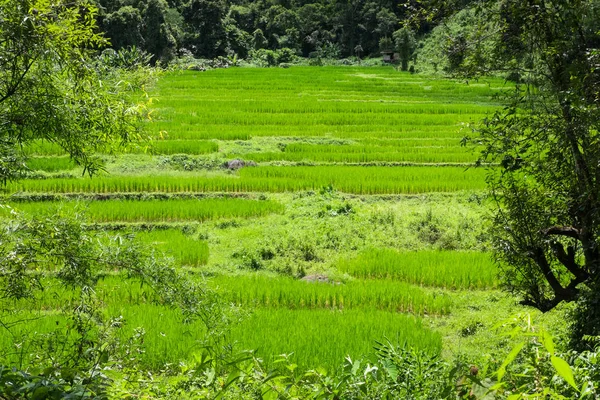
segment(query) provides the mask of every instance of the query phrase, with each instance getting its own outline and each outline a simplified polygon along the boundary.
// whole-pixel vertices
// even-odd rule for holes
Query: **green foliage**
[[[517,86],[506,108],[483,121],[476,141],[485,147],[479,161],[483,163],[498,163],[502,168],[488,168],[488,185],[496,202],[491,233],[497,258],[501,261],[503,282],[507,289],[523,298],[523,303],[534,306],[544,311],[550,310],[562,301],[573,301],[579,299],[581,284],[593,291],[597,288],[599,253],[599,184],[598,113],[595,97],[600,86],[597,76],[590,73],[596,63],[588,44],[598,40],[597,19],[591,20],[596,5],[593,1],[546,1],[542,9],[515,1],[504,3],[499,12],[491,14],[498,25],[506,29],[504,40],[496,43],[499,52],[514,72],[522,73],[522,66],[528,69],[521,77],[525,84]],[[592,330],[581,333],[596,335],[598,326],[586,319],[583,325]],[[514,49],[513,55],[501,49]],[[589,309],[589,317],[597,315]],[[515,31],[515,22],[521,27]]]
[[[168,63],[175,55],[176,41],[170,25],[167,21],[167,15],[168,5],[165,0],[147,0],[143,9],[142,14],[144,18],[144,22],[142,26],[146,51],[153,55],[153,63],[159,62]]]
[[[276,50],[270,50],[262,48],[250,51],[249,56],[249,60],[253,63],[259,66],[264,67],[268,67],[277,66],[281,64],[286,64],[293,63],[297,58],[295,52],[291,49],[287,48],[283,48]]]
[[[47,1],[5,0],[0,5],[0,18],[4,21],[0,30],[0,58],[6,61],[0,70],[0,154],[2,169],[0,179],[5,180],[18,177],[22,166],[22,146],[36,139],[42,139],[59,145],[90,174],[96,172],[101,165],[94,152],[111,148],[138,138],[138,123],[145,109],[142,104],[134,104],[126,74],[114,71],[110,75],[96,65],[93,49],[106,45],[106,41],[96,33],[95,14],[97,9],[86,1],[79,1],[51,5]]]
[[[152,58],[152,56],[134,45],[126,48],[120,48],[117,52],[111,49],[107,49],[103,51],[100,57],[100,61],[103,66],[119,69],[134,70],[138,70],[147,66],[148,66]]]
[[[129,5],[127,5],[108,15],[103,19],[102,26],[107,37],[109,38],[112,48],[117,51],[123,48],[134,47],[143,48],[145,40],[142,32],[143,18],[140,10]]]
[[[417,43],[415,35],[413,31],[408,27],[406,26],[398,30],[393,33],[393,37],[396,51],[398,51],[400,57],[401,63],[401,67],[402,71],[407,71],[409,62],[413,57],[414,54],[417,47]]]
[[[213,58],[224,55],[227,44],[224,21],[227,10],[225,1],[221,0],[191,0],[183,6],[182,13],[185,23],[188,27],[186,37],[184,42],[186,47],[199,57]]]

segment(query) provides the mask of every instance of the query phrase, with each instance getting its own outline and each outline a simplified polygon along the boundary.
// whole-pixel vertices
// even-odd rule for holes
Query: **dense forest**
[[[100,11],[98,17],[100,26],[110,40],[115,50],[134,45],[152,54],[155,61],[168,61],[178,56],[189,54],[199,58],[211,58],[236,55],[241,58],[246,58],[250,52],[262,49],[276,50],[285,48],[302,57],[322,57],[329,58],[379,56],[381,43],[386,48],[399,34],[401,22],[409,18],[408,8],[396,1],[386,0],[319,1],[271,0],[248,1],[208,0],[161,0],[139,1],[97,0]],[[426,32],[429,24],[420,27],[420,33]]]

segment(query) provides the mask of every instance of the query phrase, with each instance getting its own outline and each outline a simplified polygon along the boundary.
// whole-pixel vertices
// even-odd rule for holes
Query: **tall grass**
[[[178,230],[156,230],[149,232],[139,232],[135,235],[141,242],[145,243],[156,250],[164,253],[168,256],[172,256],[176,264],[183,266],[189,266],[196,267],[207,264],[209,257],[209,247],[206,241],[201,240],[197,240],[190,236],[185,234]]]
[[[341,365],[346,356],[350,356],[353,360],[371,354],[376,341],[390,340],[394,344],[410,346],[431,353],[438,353],[441,348],[441,338],[439,334],[431,331],[424,326],[420,319],[402,314],[369,310],[317,310],[259,309],[248,319],[233,329],[231,336],[238,344],[239,349],[258,349],[258,355],[262,357],[270,364],[280,355],[293,353],[290,358],[292,362],[297,363],[301,369],[315,368],[321,366],[331,370]]]
[[[441,295],[426,294],[422,289],[402,282],[386,280],[380,281],[354,281],[343,283],[308,282],[285,277],[273,278],[258,276],[241,276],[229,277],[225,276],[214,279],[212,283],[220,287],[225,297],[232,303],[270,308],[313,309],[357,309],[355,308],[412,313],[417,315],[430,314],[447,314],[451,307],[451,301],[447,296]]]
[[[156,222],[203,221],[227,217],[253,217],[282,212],[284,207],[276,202],[268,200],[254,200],[234,198],[210,198],[206,199],[181,199],[136,201],[132,200],[113,200],[84,202],[77,202],[71,201],[59,203],[37,202],[13,203],[12,208],[33,214],[57,207],[76,207],[84,211],[89,219],[95,222]]]
[[[485,171],[478,169],[467,170],[463,167],[425,167],[421,166],[399,167],[317,166],[319,167],[262,167],[241,169],[238,176],[205,177],[183,174],[176,176],[115,176],[100,178],[25,180],[7,184],[5,190],[10,193],[19,192],[94,193],[137,192],[287,192],[310,190],[317,190],[330,185],[342,192],[358,194],[409,194],[433,192],[450,192],[464,190],[479,190],[485,187]]]
[[[389,278],[420,285],[432,286],[457,289],[493,288],[497,286],[497,270],[491,259],[489,254],[477,252],[453,251],[399,251],[388,249],[370,249],[363,252],[355,258],[339,260],[336,267],[342,272],[346,272],[355,277],[381,279]]]

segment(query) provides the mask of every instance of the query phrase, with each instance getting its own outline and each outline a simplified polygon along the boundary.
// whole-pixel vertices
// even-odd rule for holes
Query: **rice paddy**
[[[140,241],[162,253],[173,258],[177,265],[191,267],[199,267],[208,263],[209,257],[209,247],[207,242],[203,240],[199,240],[178,230],[156,230],[148,232],[137,232],[136,236]]]
[[[13,208],[31,214],[46,212],[58,207],[63,208],[76,209],[84,212],[90,221],[99,223],[110,222],[201,222],[213,219],[235,217],[247,218],[267,215],[271,213],[279,213],[283,212],[283,206],[277,202],[266,200],[254,200],[231,198],[210,198],[206,199],[184,199],[136,201],[132,200],[113,200],[78,202],[74,201],[57,203],[47,202],[29,202],[12,204]]]
[[[448,140],[443,139],[433,140],[417,140],[403,139],[405,140],[386,141],[379,144],[364,144],[360,143],[351,145],[324,145],[293,143],[286,146],[282,152],[273,152],[246,154],[243,158],[257,162],[279,161],[280,160],[301,162],[302,161],[312,161],[330,163],[362,163],[385,162],[412,163],[471,163],[473,158],[472,152],[459,145],[458,141],[454,139]]]
[[[224,71],[211,71],[202,76],[189,72],[170,75],[159,82],[157,90],[161,96],[158,105],[162,113],[154,128],[155,132],[167,132],[171,139],[204,139],[245,140],[258,136],[324,136],[366,138],[400,138],[412,136],[411,131],[418,133],[425,131],[433,137],[461,137],[460,128],[464,122],[477,121],[497,107],[491,97],[504,89],[502,80],[471,84],[429,79],[397,73],[392,69],[371,70],[358,68],[345,69],[319,68],[317,74],[313,68],[295,68],[291,71],[275,69],[267,70],[240,70],[234,75]]]
[[[173,176],[111,176],[99,178],[64,178],[28,179],[7,184],[5,190],[10,193],[22,192],[45,193],[116,193],[149,192],[179,193],[200,192],[229,192],[233,193],[254,192],[269,192],[274,193],[316,190],[330,186],[344,193],[361,194],[409,194],[433,192],[451,192],[469,190],[482,190],[485,186],[484,171],[479,169],[467,169],[463,167],[434,167],[412,166],[384,167],[326,166],[303,167],[297,166],[265,167],[245,167],[235,175],[209,177],[183,173]]]
[[[345,282],[310,282],[289,278],[272,278],[257,276],[249,277],[238,276],[217,278],[213,280],[214,284],[223,288],[225,298],[229,301],[237,304],[250,305],[267,308],[310,309],[322,309],[343,310],[356,308],[408,313],[417,315],[432,314],[447,314],[451,308],[451,300],[446,296],[426,293],[419,288],[402,282],[385,280],[381,281],[360,280]]]
[[[252,316],[234,329],[231,335],[236,341],[238,348],[250,348],[257,349],[258,355],[271,363],[283,354],[290,354],[290,360],[298,365],[302,371],[319,365],[332,370],[341,363],[323,363],[323,360],[342,360],[347,356],[357,359],[371,353],[375,343],[372,338],[379,338],[383,341],[387,340],[400,346],[407,345],[434,354],[441,350],[441,338],[439,334],[428,329],[419,319],[409,315],[379,311],[347,310],[304,310],[270,309],[256,311]]]
[[[349,260],[342,260],[337,263],[337,269],[358,278],[379,279],[394,279],[419,285],[458,289],[479,289],[492,288],[497,285],[497,274],[495,266],[488,254],[479,252],[433,251],[405,251],[401,252],[389,249],[370,249]]]
[[[500,107],[495,97],[505,89],[502,79],[467,83],[400,73],[392,68],[296,67],[285,69],[224,69],[201,72],[173,72],[162,75],[153,91],[155,108],[146,128],[155,139],[127,149],[127,157],[106,155],[108,174],[92,178],[80,177],[76,168],[55,143],[36,142],[23,149],[31,158],[26,164],[36,178],[7,183],[5,193],[39,200],[10,203],[12,207],[33,215],[63,208],[84,211],[92,229],[125,229],[117,234],[135,234],[139,240],[172,258],[176,265],[190,272],[190,279],[202,279],[218,290],[224,301],[249,311],[251,315],[232,327],[230,338],[238,349],[254,349],[270,364],[282,353],[303,368],[337,368],[348,354],[353,358],[367,357],[376,341],[387,340],[439,354],[443,345],[441,335],[429,329],[429,319],[453,318],[453,291],[496,289],[496,270],[486,253],[474,251],[466,243],[477,243],[480,238],[462,241],[459,235],[474,235],[474,228],[442,236],[443,224],[427,226],[431,234],[419,242],[403,241],[404,248],[385,240],[385,231],[393,238],[401,238],[404,230],[402,200],[420,201],[430,195],[463,197],[465,207],[478,207],[485,187],[485,171],[469,167],[474,160],[473,151],[460,146],[460,138],[471,133],[471,126]],[[111,275],[96,288],[107,315],[125,317],[120,339],[127,341],[139,326],[144,328],[142,363],[156,369],[193,358],[206,336],[200,324],[180,325],[177,312],[154,305],[149,290]],[[21,311],[42,314],[32,324],[34,331],[50,333],[63,323],[57,311],[70,302],[60,287],[53,294],[45,293],[36,308],[24,305]],[[270,271],[243,269],[234,255],[241,247],[257,253],[256,244],[275,251],[260,254]],[[92,198],[84,201],[39,201],[49,196],[66,194]],[[223,166],[234,158],[253,162],[232,171]],[[261,236],[266,227],[282,235],[271,243]],[[174,167],[170,161],[182,154],[189,165]],[[304,275],[323,277],[324,282],[301,280]],[[296,230],[307,226],[314,231],[294,237]],[[0,347],[13,349],[14,345],[0,336]],[[218,194],[223,197],[194,199],[190,197]],[[439,237],[451,238],[454,242],[440,243]],[[154,198],[134,201],[148,193]],[[446,217],[457,218],[449,208]]]

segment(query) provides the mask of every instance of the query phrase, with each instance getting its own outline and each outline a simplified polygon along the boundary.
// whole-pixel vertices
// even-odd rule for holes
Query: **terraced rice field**
[[[229,332],[240,348],[257,348],[259,356],[272,361],[285,352],[302,367],[338,367],[346,354],[355,358],[368,355],[376,340],[388,340],[434,352],[442,351],[442,338],[427,321],[451,317],[455,304],[452,293],[473,289],[492,290],[497,286],[496,269],[486,253],[478,215],[485,182],[484,171],[470,166],[475,159],[472,149],[460,146],[461,137],[470,134],[472,125],[501,106],[495,97],[505,89],[502,80],[468,83],[411,75],[388,68],[327,67],[323,68],[295,67],[287,69],[238,69],[166,73],[151,94],[156,97],[153,119],[146,127],[156,140],[138,145],[125,157],[105,155],[108,175],[85,178],[56,145],[40,142],[29,146],[31,177],[6,185],[7,195],[18,194],[19,202],[10,203],[14,208],[34,215],[60,207],[87,212],[92,229],[118,229],[117,234],[136,234],[141,241],[172,257],[176,264],[193,272],[190,279],[204,279],[222,294],[224,301],[254,311]],[[204,335],[201,327],[177,324],[177,313],[155,307],[145,289],[109,276],[98,290],[108,314],[125,316],[124,338],[138,326],[146,327],[144,361],[155,368],[192,357]],[[40,309],[54,310],[64,303],[59,290],[40,300]],[[57,316],[36,319],[40,332],[51,330]],[[58,203],[44,200],[55,194],[88,199]],[[455,205],[474,210],[472,218],[459,214]],[[190,199],[190,195],[215,195],[220,198]],[[417,202],[418,212],[405,212],[407,205]],[[131,200],[151,193],[155,196],[145,200]],[[245,198],[228,198],[239,193]]]

